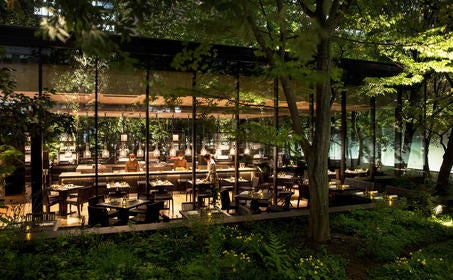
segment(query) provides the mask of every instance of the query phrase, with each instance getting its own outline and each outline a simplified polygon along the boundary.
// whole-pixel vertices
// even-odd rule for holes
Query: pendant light
[[[102,158],[108,158],[110,157],[110,153],[108,149],[107,150],[107,145],[108,144],[104,143],[104,147],[101,154]]]
[[[140,143],[139,142],[139,147],[137,151],[137,157],[142,158],[140,157],[144,157],[144,151],[141,146],[143,145]]]
[[[85,151],[83,153],[83,158],[91,158],[91,153],[89,149],[89,142],[86,143]]]
[[[246,155],[250,155],[250,149],[246,143],[246,148],[244,150],[244,154]]]
[[[236,153],[236,149],[235,145],[233,145],[230,150],[229,153],[230,155],[234,156]]]
[[[187,156],[191,156],[192,154],[192,149],[191,151],[190,146],[191,144],[189,140],[187,143],[187,146],[185,150],[185,155]],[[190,124],[189,119],[190,121],[189,117],[190,117],[188,114],[187,121],[187,130],[189,133],[189,122]],[[187,138],[187,135],[186,136]]]
[[[190,143],[188,143],[187,148],[185,150],[185,155],[187,156],[191,156],[192,154],[192,150],[190,148]]]
[[[153,152],[153,156],[157,158],[160,156],[160,151],[158,147],[158,145],[156,142],[155,148]]]
[[[206,149],[204,144],[203,143],[202,149],[200,151],[200,155],[202,155],[203,156],[207,154],[207,149]]]
[[[169,154],[171,157],[175,157],[177,153],[177,152],[176,148],[172,145],[172,147],[169,152]]]

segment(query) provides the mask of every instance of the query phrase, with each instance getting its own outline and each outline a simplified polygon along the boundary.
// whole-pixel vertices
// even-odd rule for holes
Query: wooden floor
[[[0,209],[0,212],[4,218],[6,217],[10,220],[18,221],[18,222],[22,221],[27,213],[31,213],[31,190],[27,187],[24,194],[8,196],[5,199],[6,209]],[[66,216],[57,216],[57,220],[58,228],[82,227],[82,221],[88,222],[88,203],[83,205],[81,216],[79,217],[75,206],[71,207],[71,213]],[[176,191],[173,193],[174,207],[174,211],[168,210],[162,210],[162,212],[174,220],[181,219],[180,211],[182,202],[186,202],[186,194]],[[296,189],[295,193],[292,197],[291,203],[293,207],[296,207],[298,194]],[[301,200],[299,206],[301,208],[306,208],[307,204],[307,200]],[[58,212],[59,208],[58,204],[51,206],[51,211]],[[133,198],[137,195],[132,193],[129,197]],[[70,207],[68,205],[68,213]]]

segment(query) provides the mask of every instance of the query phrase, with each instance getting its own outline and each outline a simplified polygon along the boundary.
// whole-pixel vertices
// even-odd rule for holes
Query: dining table
[[[121,197],[129,193],[130,189],[130,185],[126,182],[124,181],[122,182],[113,182],[107,183],[107,192],[109,195],[110,196]]]
[[[113,198],[108,201],[102,202],[103,203],[99,203],[95,206],[108,208],[118,210],[118,218],[123,224],[127,224],[130,215],[129,211],[134,208],[144,205],[150,202],[149,200],[136,199],[120,198]]]
[[[207,218],[208,220],[214,218],[216,218],[227,217],[232,216],[224,210],[217,208],[211,208],[207,209],[202,209],[184,210],[180,210],[180,213],[182,217],[186,219],[197,218]]]
[[[49,187],[49,191],[53,191],[58,193],[59,214],[61,216],[66,216],[69,214],[67,210],[67,204],[68,206],[67,200],[69,193],[76,192],[76,191],[85,186],[70,184],[54,184]]]
[[[174,187],[174,185],[171,181],[167,180],[164,180],[159,179],[155,180],[151,180],[150,183],[152,190],[157,190],[158,192],[173,191]]]
[[[273,193],[269,192],[257,191],[259,192],[251,191],[244,191],[240,193],[236,195],[235,194],[236,207],[239,207],[239,203],[241,200],[244,201],[250,201],[250,210],[254,213],[258,213],[260,212],[259,207],[260,203],[269,203],[270,201],[273,197]]]
[[[226,190],[230,191],[233,190],[236,182],[236,178],[234,177],[230,177],[226,178],[222,178],[221,181],[221,190]],[[237,181],[238,183],[238,189],[249,190],[251,190],[252,186],[251,185],[251,181],[246,179],[244,179],[241,177],[239,177]]]
[[[356,176],[360,177],[367,176],[368,172],[368,170],[366,169],[356,169],[352,170],[350,169],[346,169],[345,172],[345,176],[350,177],[356,177]]]
[[[196,179],[195,184],[192,180],[188,180],[187,183],[192,186],[193,189],[199,191],[199,190],[212,189],[213,183],[213,182],[205,180],[206,179]]]

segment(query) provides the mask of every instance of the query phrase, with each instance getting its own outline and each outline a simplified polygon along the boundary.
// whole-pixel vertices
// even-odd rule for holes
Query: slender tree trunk
[[[423,149],[424,147],[423,154],[423,168],[424,180],[426,183],[430,182],[431,178],[431,174],[429,164],[429,157],[428,159],[429,153],[429,147],[431,138],[430,137],[426,137],[428,138],[423,139]]]
[[[331,112],[331,103],[330,105],[331,90],[330,79],[326,79],[316,85],[316,128],[311,151],[309,151],[308,169],[308,173],[310,185],[310,220],[309,224],[308,237],[317,242],[326,242],[331,240],[330,231],[328,206],[328,178],[327,174],[328,164],[328,155],[330,144]],[[318,47],[318,70],[326,74],[330,72],[331,63],[330,60],[330,38],[322,37]]]
[[[402,161],[403,163],[402,154],[402,128],[403,124],[402,115],[402,90],[398,88],[397,93],[397,94],[395,110],[394,114],[395,118],[395,122],[394,143],[394,172],[396,176],[399,176],[403,173],[400,171],[401,165]]]
[[[440,195],[445,195],[449,193],[449,181],[450,175],[453,165],[453,127],[450,132],[448,144],[447,143],[447,148],[443,156],[443,160],[439,171],[438,178],[436,186],[436,193]]]

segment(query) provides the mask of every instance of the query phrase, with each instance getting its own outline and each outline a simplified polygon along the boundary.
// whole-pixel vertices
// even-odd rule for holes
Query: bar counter
[[[133,172],[115,171],[113,172],[98,172],[98,183],[103,185],[112,182],[127,182],[131,187],[131,191],[135,193],[138,181],[146,181],[146,171]],[[192,178],[192,170],[162,170],[158,171],[154,170],[149,172],[149,180],[164,179],[171,181],[178,188],[181,182],[193,179]],[[62,172],[59,176],[60,183],[62,184],[93,185],[95,181],[95,173],[77,172]],[[255,175],[255,168],[249,167],[242,168],[239,168],[239,176],[246,180],[251,180]],[[235,168],[217,168],[217,173],[219,178],[230,178],[235,176]],[[207,174],[207,169],[196,169],[196,178],[205,178]]]

